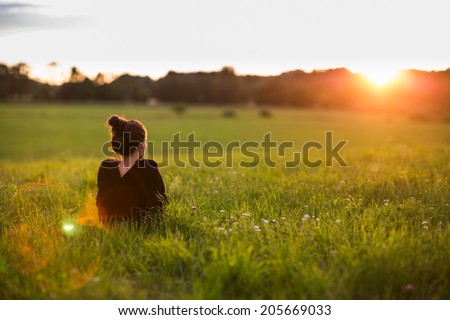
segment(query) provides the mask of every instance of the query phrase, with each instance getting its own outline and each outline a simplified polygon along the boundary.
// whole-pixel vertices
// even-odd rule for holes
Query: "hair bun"
[[[117,115],[113,115],[108,119],[108,123],[111,127],[116,128],[122,127],[127,121],[127,120]]]

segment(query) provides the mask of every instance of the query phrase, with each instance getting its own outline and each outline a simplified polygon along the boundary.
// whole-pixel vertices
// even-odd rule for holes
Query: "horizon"
[[[331,70],[344,69],[350,72],[351,74],[364,76],[373,82],[387,83],[394,80],[402,72],[412,71],[431,72],[444,72],[450,69],[450,66],[440,69],[422,69],[414,68],[393,70],[393,72],[384,77],[376,79],[378,77],[371,78],[370,74],[366,72],[358,72],[344,66],[325,68],[315,68],[311,69],[301,68],[295,68],[274,73],[270,73],[266,74],[262,73],[242,73],[233,66],[227,65],[223,65],[215,69],[207,70],[179,70],[169,69],[161,75],[155,76],[151,74],[127,72],[127,71],[120,73],[105,72],[101,70],[88,74],[76,65],[71,66],[76,67],[84,76],[92,80],[100,73],[104,76],[106,80],[105,83],[109,83],[123,75],[128,75],[136,77],[147,77],[155,81],[157,81],[167,76],[169,72],[174,72],[180,74],[203,73],[211,73],[218,72],[225,67],[230,67],[234,69],[236,76],[251,76],[264,77],[279,76],[285,73],[296,71],[301,71],[309,74],[315,72],[327,71]],[[29,67],[30,71],[29,77],[36,81],[53,85],[60,85],[69,81],[71,67],[66,70],[63,77],[61,77],[59,81],[51,81],[55,79],[37,77],[33,72],[33,68],[25,61],[18,61],[14,63],[7,63],[0,60],[0,64],[4,64],[10,66],[20,63],[24,63]]]

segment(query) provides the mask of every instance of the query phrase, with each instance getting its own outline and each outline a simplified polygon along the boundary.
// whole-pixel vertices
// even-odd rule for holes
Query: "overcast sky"
[[[34,76],[53,77],[75,65],[83,72],[91,76],[99,72],[143,74],[156,78],[163,76],[170,70],[182,71],[217,70],[226,65],[232,65],[239,74],[275,74],[294,69],[306,70],[345,67],[355,72],[413,68],[430,70],[447,69],[450,65],[449,33],[450,29],[450,1],[446,0],[255,0],[121,0],[26,0],[19,2],[0,0],[0,62],[11,64],[23,61],[31,65]],[[58,68],[51,69],[47,65],[52,61],[58,62]]]

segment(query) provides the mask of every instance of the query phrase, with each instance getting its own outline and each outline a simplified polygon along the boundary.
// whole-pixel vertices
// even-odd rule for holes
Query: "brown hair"
[[[136,150],[142,148],[147,136],[147,132],[145,127],[140,121],[136,120],[128,120],[124,118],[117,115],[111,115],[107,121],[110,128],[111,142],[111,146],[114,151],[115,152],[125,157],[130,155]]]

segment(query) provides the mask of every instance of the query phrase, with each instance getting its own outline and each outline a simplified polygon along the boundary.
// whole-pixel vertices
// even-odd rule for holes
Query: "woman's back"
[[[120,161],[114,160],[104,160],[101,164],[98,172],[97,187],[98,185],[97,204],[100,220],[119,220],[125,218],[138,218],[142,211],[151,211],[151,214],[157,214],[166,200],[165,189],[163,181],[156,164],[153,160],[140,159],[121,177],[118,166]]]

